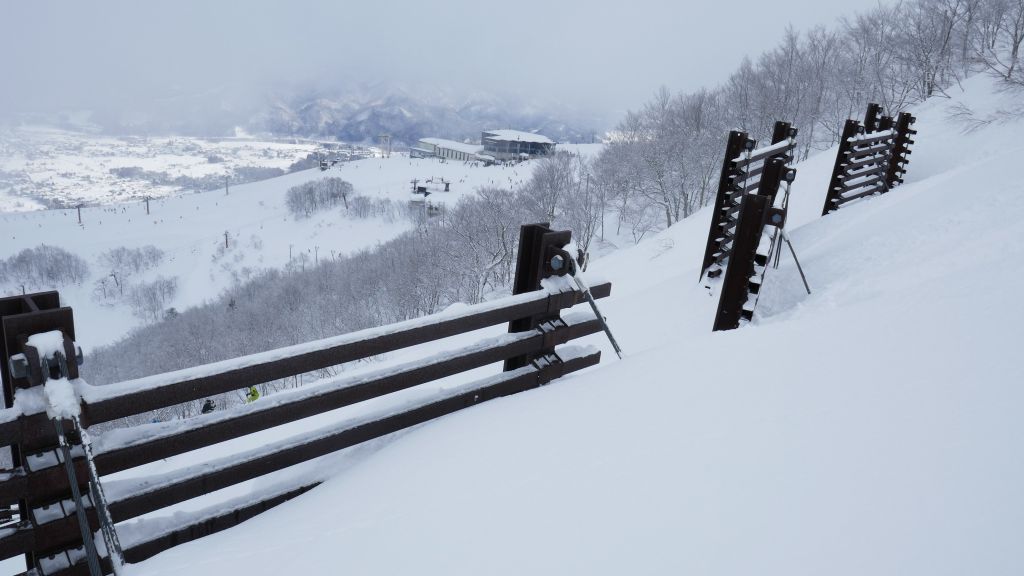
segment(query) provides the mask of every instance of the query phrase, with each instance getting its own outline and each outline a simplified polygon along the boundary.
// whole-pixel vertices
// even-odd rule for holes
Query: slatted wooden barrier
[[[540,280],[566,272],[551,263],[552,254],[570,241],[569,233],[552,231],[542,224],[523,227],[514,295],[449,314],[441,314],[203,366],[96,388],[72,379],[81,395],[81,422],[88,427],[206,397],[383,354],[508,322],[510,333],[408,363],[354,376],[340,376],[263,398],[254,403],[184,419],[101,433],[90,427],[95,466],[100,478],[153,462],[487,366],[505,364],[504,372],[442,392],[430,393],[295,436],[288,437],[195,467],[113,482],[103,481],[113,522],[118,523],[399,431],[486,401],[541,386],[561,376],[599,363],[601,353],[594,348],[562,345],[602,330],[600,321],[588,310],[562,315],[564,311],[584,301],[584,294],[570,287],[540,289]],[[15,470],[0,474],[0,507],[16,503],[15,522],[0,530],[0,560],[23,554],[29,567],[41,575],[90,574],[84,558],[82,533],[69,506],[70,486],[67,473],[58,461],[54,423],[41,411],[26,411],[22,402],[15,408],[15,395],[29,398],[41,389],[9,370],[9,358],[28,351],[26,336],[56,330],[74,340],[73,314],[53,292],[0,300],[4,341],[3,374],[6,408],[0,412],[0,442],[13,448]],[[138,536],[120,531],[127,562],[138,562],[168,548],[230,527],[313,488],[321,479],[307,477],[283,482],[256,497]],[[79,456],[72,460],[84,488],[87,460]],[[593,298],[608,297],[611,287],[606,283],[591,287]],[[91,529],[100,526],[94,506],[86,507]],[[103,571],[111,571],[110,560],[103,558]]]

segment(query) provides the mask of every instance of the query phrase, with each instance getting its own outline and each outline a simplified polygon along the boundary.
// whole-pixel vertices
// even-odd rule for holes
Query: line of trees
[[[94,384],[109,383],[228,358],[433,313],[454,302],[478,302],[495,292],[505,292],[513,276],[519,225],[543,220],[574,231],[574,239],[584,251],[610,224],[638,241],[651,230],[674,224],[708,203],[714,194],[726,132],[738,127],[763,140],[776,119],[789,120],[801,130],[801,156],[834,145],[843,119],[861,113],[868,100],[883,103],[889,113],[938,93],[970,74],[989,70],[1011,84],[1022,84],[1019,49],[1024,33],[1024,0],[913,0],[890,6],[880,6],[843,21],[834,29],[817,28],[803,34],[788,30],[779,45],[756,60],[747,61],[720,87],[679,95],[663,90],[639,110],[629,113],[616,129],[613,139],[594,160],[562,152],[538,161],[530,179],[517,191],[487,186],[431,219],[414,209],[415,229],[374,248],[309,267],[265,271],[233,287],[210,305],[168,315],[167,321],[143,328],[114,346],[97,351],[83,369]],[[289,194],[289,208],[298,216],[354,200],[336,190],[309,186]],[[294,380],[267,384],[266,389],[298,385]]]
[[[910,0],[877,7],[842,20],[833,28],[818,27],[802,33],[789,28],[779,44],[755,60],[746,59],[721,87],[674,95],[664,88],[640,109],[626,114],[592,169],[600,185],[592,190],[607,190],[604,209],[618,216],[619,224],[645,231],[654,217],[667,227],[706,205],[713,197],[726,133],[732,129],[743,129],[759,140],[769,137],[774,120],[790,120],[800,131],[798,159],[836,144],[844,119],[861,115],[868,101],[879,102],[890,114],[942,92],[971,74],[988,71],[1011,85],[1024,86],[1024,71],[1021,67],[1021,46],[1024,41],[1024,0]]]
[[[340,204],[344,204],[345,209],[349,208],[348,200],[353,191],[353,187],[349,182],[337,177],[328,177],[294,186],[286,192],[286,205],[294,217],[308,217],[317,212],[332,209]]]
[[[84,259],[59,247],[42,244],[36,247],[24,249],[7,259],[0,259],[0,279],[13,286],[20,285],[27,290],[57,288],[73,284],[80,284],[88,277],[89,267]]]

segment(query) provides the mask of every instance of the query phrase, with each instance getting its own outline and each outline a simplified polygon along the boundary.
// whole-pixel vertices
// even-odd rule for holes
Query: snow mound
[[[806,296],[788,253],[778,270],[769,270],[754,323],[740,330],[710,333],[716,303],[696,281],[710,215],[708,209],[637,246],[594,262],[591,270],[613,282],[613,297],[600,304],[630,356],[619,362],[600,334],[588,341],[604,349],[602,365],[539,389],[445,417],[351,457],[359,460],[317,488],[234,529],[170,550],[135,567],[138,574],[309,573],[398,574],[1021,574],[1024,570],[1019,534],[1024,513],[1024,419],[1024,368],[1017,360],[1024,316],[1018,294],[1024,273],[1024,183],[1005,174],[1024,154],[1019,117],[967,130],[948,116],[965,106],[984,119],[1013,104],[1013,95],[995,93],[988,80],[976,77],[951,99],[931,101],[915,111],[919,133],[904,186],[819,218],[835,149],[804,162],[793,190],[790,230],[814,293]]]

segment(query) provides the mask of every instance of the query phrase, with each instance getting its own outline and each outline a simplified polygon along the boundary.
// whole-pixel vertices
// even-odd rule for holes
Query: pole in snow
[[[788,235],[784,229],[779,229],[783,239],[786,243],[793,257],[802,280],[808,295],[812,294],[810,289],[804,273],[798,259],[795,251]]]
[[[622,350],[613,335],[605,319],[591,294],[589,287],[583,279],[576,262],[568,253],[563,250],[561,255],[566,261],[569,267],[569,274],[573,279],[577,286],[583,294],[601,325],[619,359],[623,358]]]

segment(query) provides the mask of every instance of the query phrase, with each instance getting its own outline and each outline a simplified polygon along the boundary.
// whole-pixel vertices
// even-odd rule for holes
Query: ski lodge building
[[[487,163],[498,161],[517,161],[550,155],[554,152],[555,143],[547,137],[532,133],[506,129],[486,131],[482,132],[481,145],[470,144],[439,138],[422,138],[410,150],[410,156],[416,158],[436,157],[462,161],[479,161]]]
[[[508,129],[500,130],[483,131],[481,139],[484,153],[502,161],[513,160],[521,160],[550,155],[554,149],[555,143],[550,139],[542,135]]]
[[[451,140],[436,138],[422,138],[410,150],[410,156],[416,158],[436,157],[462,161],[486,160],[482,158],[478,158],[484,147],[481,145],[467,144]]]

